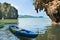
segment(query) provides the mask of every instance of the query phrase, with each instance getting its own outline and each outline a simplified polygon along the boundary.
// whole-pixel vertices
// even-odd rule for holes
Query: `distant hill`
[[[25,15],[20,15],[17,17],[22,18],[43,18],[43,16],[37,16]]]

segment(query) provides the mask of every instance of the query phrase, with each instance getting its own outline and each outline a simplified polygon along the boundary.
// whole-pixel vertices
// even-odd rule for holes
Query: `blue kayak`
[[[11,25],[13,26],[9,26],[9,30],[13,33],[19,36],[21,36],[31,38],[35,38],[39,35],[34,32],[27,30],[20,28],[16,27],[18,26]]]

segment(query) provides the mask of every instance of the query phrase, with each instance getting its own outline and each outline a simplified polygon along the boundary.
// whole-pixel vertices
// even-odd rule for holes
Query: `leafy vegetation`
[[[11,4],[4,2],[5,3],[0,3],[0,12],[1,16],[0,14],[1,18],[8,19],[16,19],[18,16],[18,12],[16,8],[12,6],[11,5]]]

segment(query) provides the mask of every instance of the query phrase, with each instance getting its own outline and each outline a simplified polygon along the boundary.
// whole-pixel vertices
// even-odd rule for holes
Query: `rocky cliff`
[[[0,20],[1,18],[8,19],[17,19],[18,17],[18,11],[15,7],[11,6],[11,4],[4,2],[5,3],[0,3]]]
[[[53,23],[56,23],[54,24],[59,23],[60,25],[60,0],[35,0],[34,4],[35,8],[35,9],[37,12],[43,10],[44,8],[44,10],[48,16],[49,16]]]

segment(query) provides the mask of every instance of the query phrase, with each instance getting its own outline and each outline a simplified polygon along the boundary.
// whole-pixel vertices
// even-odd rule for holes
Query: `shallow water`
[[[20,40],[10,32],[8,28],[10,28],[8,26],[10,25],[8,24],[9,25],[5,24],[5,27],[0,29],[0,40]]]
[[[60,35],[60,26],[52,26],[51,24],[51,20],[48,18],[18,18],[18,24],[5,24],[5,27],[0,29],[0,40],[60,40],[60,37],[59,39]],[[38,37],[33,39],[24,37],[18,37],[11,33],[8,28],[9,28],[9,25],[15,25],[21,28],[35,32],[39,34]]]

